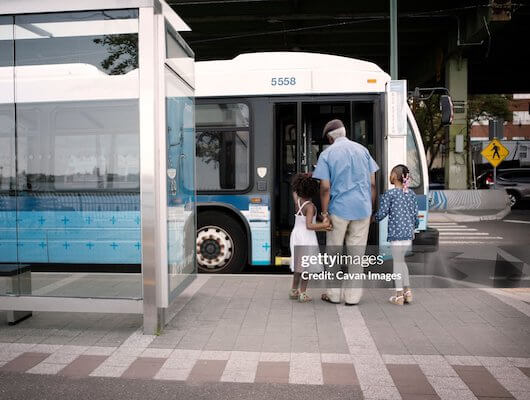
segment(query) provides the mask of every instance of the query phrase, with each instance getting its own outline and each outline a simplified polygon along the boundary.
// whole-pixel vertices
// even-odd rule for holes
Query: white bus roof
[[[197,62],[195,66],[196,82],[196,97],[279,95],[361,93],[377,93],[384,92],[386,83],[390,80],[390,76],[374,63],[346,57],[314,53],[294,52],[265,52],[240,55],[231,60]]]

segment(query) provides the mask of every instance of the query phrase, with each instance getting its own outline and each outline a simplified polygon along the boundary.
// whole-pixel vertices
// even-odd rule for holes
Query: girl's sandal
[[[289,298],[294,300],[299,298],[299,296],[300,294],[298,289],[291,289],[289,293]]]
[[[321,300],[325,302],[327,302],[333,304],[340,304],[340,302],[335,302],[330,299],[328,295],[324,293],[324,294],[321,295]]]
[[[404,303],[408,304],[412,302],[412,298],[413,299],[411,290],[408,290],[403,293],[404,301]]]
[[[308,296],[305,292],[301,292],[298,299],[300,303],[303,303],[312,301],[312,298]]]
[[[396,305],[403,305],[404,303],[404,296],[402,295],[398,296],[392,296],[389,298],[389,302]]]

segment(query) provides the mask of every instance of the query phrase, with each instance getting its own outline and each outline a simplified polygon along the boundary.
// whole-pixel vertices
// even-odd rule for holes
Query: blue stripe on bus
[[[108,263],[141,264],[141,223],[139,211],[18,211],[0,212],[0,262],[71,263],[95,263],[104,264]]]
[[[140,196],[136,193],[109,193],[105,194],[87,193],[27,193],[18,193],[17,196],[0,195],[0,212],[11,211],[116,211],[140,211]]]

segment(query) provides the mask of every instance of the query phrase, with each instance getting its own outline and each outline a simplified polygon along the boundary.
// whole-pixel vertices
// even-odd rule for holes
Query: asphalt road
[[[476,228],[481,231],[486,232],[493,236],[502,237],[501,242],[502,245],[530,245],[530,209],[521,209],[517,210],[514,210],[501,221],[488,221],[473,223],[464,223],[471,228]]]
[[[250,384],[226,383],[202,383],[193,385],[182,382],[146,380],[139,380],[116,378],[86,378],[78,379],[54,376],[27,374],[12,374],[0,373],[0,399],[11,400],[56,400],[81,398],[85,400],[139,400],[194,399],[198,400],[205,399],[227,400],[246,399],[260,400],[281,399],[297,400],[316,399],[336,400],[351,399],[363,399],[359,387],[328,385],[308,385],[268,384],[254,383]]]

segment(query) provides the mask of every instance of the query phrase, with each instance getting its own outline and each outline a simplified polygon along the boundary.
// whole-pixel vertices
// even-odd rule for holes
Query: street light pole
[[[398,79],[398,58],[397,35],[397,0],[390,0],[390,71],[391,79],[396,80]]]

